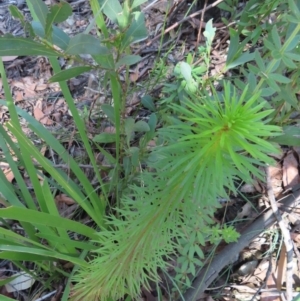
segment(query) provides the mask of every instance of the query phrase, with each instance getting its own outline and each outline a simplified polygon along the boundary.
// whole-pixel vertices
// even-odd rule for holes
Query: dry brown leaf
[[[242,208],[242,209],[239,213],[238,211],[237,218],[239,219],[243,219],[243,218],[251,216],[251,214],[252,210],[253,210],[251,205],[250,202],[247,202]]]
[[[68,205],[71,205],[76,203],[73,199],[64,194],[60,194],[56,196],[55,199],[56,202],[62,202]]]
[[[283,184],[285,189],[287,189],[291,188],[299,183],[300,183],[300,181],[298,169],[298,162],[295,156],[293,151],[290,151],[285,157],[283,161],[283,168],[282,166],[283,172]]]
[[[24,99],[23,92],[24,91],[16,90],[14,92],[14,100],[15,102],[22,101]]]
[[[33,111],[35,119],[37,120],[41,123],[45,125],[53,125],[54,122],[43,112],[43,100],[41,99],[39,99],[36,103]]]
[[[268,167],[270,175],[272,188],[275,195],[276,198],[283,190],[282,185],[283,172],[281,167],[279,163],[277,163],[276,166],[270,166]]]
[[[14,175],[11,169],[12,168],[6,168],[8,169],[4,169],[3,172],[7,180],[11,183],[14,178]]]
[[[269,276],[266,280],[266,288],[269,289],[276,289],[276,281],[275,268],[276,266],[273,260],[272,261],[272,270]],[[265,291],[264,290],[261,294],[261,296],[260,300],[263,301],[281,301],[281,299],[278,295]]]
[[[130,75],[130,81],[132,82],[136,82],[139,78],[139,72],[137,71],[133,72],[131,72]]]
[[[240,191],[243,193],[255,193],[257,191],[253,184],[245,184],[241,187]]]
[[[37,91],[42,91],[48,88],[48,85],[46,84],[38,84],[35,89]]]
[[[287,257],[285,244],[282,244],[280,252],[280,256],[278,261],[276,273],[277,274],[276,281],[277,290],[280,291],[281,291],[283,282],[286,277],[285,278],[286,273]]]

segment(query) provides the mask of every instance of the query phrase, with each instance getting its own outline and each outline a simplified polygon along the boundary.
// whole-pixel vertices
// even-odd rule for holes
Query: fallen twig
[[[199,297],[218,276],[221,270],[235,260],[236,255],[240,253],[254,238],[274,224],[277,221],[271,209],[263,215],[262,215],[257,219],[246,229],[242,232],[240,238],[236,243],[232,243],[225,247],[221,253],[216,256],[210,263],[209,265],[200,270],[193,282],[192,287],[186,291],[183,295],[185,301],[196,301]],[[277,204],[284,212],[289,213],[300,203],[300,187],[297,187],[298,189],[293,190],[293,193],[281,199]]]
[[[286,300],[288,301],[292,301],[293,297],[293,290],[292,286],[293,282],[293,246],[291,236],[287,226],[278,209],[274,194],[272,187],[269,168],[266,168],[267,180],[267,190],[268,196],[271,206],[271,207],[279,225],[283,238],[286,250],[287,261],[286,282]]]

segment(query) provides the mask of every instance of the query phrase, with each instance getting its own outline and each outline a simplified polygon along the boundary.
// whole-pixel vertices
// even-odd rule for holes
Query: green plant
[[[11,120],[6,127],[0,125],[0,142],[6,159],[13,171],[19,188],[9,183],[0,170],[0,176],[3,198],[9,208],[0,210],[0,217],[16,219],[21,222],[29,238],[22,237],[7,229],[0,228],[1,250],[0,257],[18,261],[31,260],[44,267],[43,261],[60,259],[70,261],[77,265],[70,278],[76,283],[71,295],[74,300],[116,300],[125,296],[134,298],[139,295],[141,286],[148,288],[151,281],[159,281],[158,268],[165,270],[168,266],[166,258],[178,253],[180,266],[177,279],[189,286],[188,272],[194,276],[203,256],[200,246],[207,241],[217,244],[221,238],[228,242],[236,240],[239,235],[230,227],[219,227],[213,223],[213,215],[219,204],[218,199],[236,191],[234,180],[251,181],[252,177],[264,178],[258,166],[274,163],[268,154],[278,152],[278,146],[269,141],[281,138],[281,128],[275,125],[280,114],[280,125],[289,110],[278,113],[278,107],[264,98],[281,93],[291,81],[281,73],[286,71],[295,75],[299,56],[296,46],[299,40],[299,7],[292,1],[287,1],[293,13],[288,12],[282,17],[289,26],[287,30],[278,31],[275,25],[266,29],[267,41],[262,53],[243,50],[251,40],[251,36],[240,42],[240,30],[230,29],[231,41],[224,73],[240,68],[242,76],[232,81],[220,81],[223,91],[218,93],[212,84],[216,77],[207,82],[201,77],[208,74],[210,63],[210,52],[215,30],[209,21],[206,30],[206,47],[199,49],[204,63],[193,67],[191,54],[174,69],[175,80],[164,93],[169,94],[157,105],[165,121],[157,130],[158,116],[155,105],[149,96],[145,96],[142,101],[152,112],[147,122],[125,117],[126,99],[130,92],[129,83],[129,66],[138,62],[141,57],[130,54],[130,44],[145,38],[147,34],[143,15],[137,8],[144,0],[126,1],[121,5],[118,0],[103,1],[91,0],[91,6],[100,39],[88,34],[94,23],[83,33],[70,38],[54,24],[66,19],[70,13],[70,6],[66,2],[54,6],[49,10],[41,0],[27,0],[35,21],[28,23],[16,7],[11,7],[11,13],[20,20],[28,32],[29,38],[0,37],[0,55],[48,55],[55,74],[51,80],[59,82],[99,182],[100,190],[94,189],[73,158],[65,150],[61,143],[30,115],[14,106],[2,62],[0,68],[7,100],[0,103],[9,107]],[[115,134],[103,133],[94,137],[93,142],[113,166],[109,172],[110,183],[103,183],[83,121],[80,117],[66,84],[65,80],[91,70],[104,71],[104,82],[111,88],[112,100],[101,107],[103,114],[115,128]],[[96,224],[94,229],[60,217],[55,206],[53,188],[62,191],[73,198]],[[49,160],[45,158],[22,131],[17,115],[26,119],[33,131],[60,156],[78,178],[79,185],[65,173],[54,168]],[[79,62],[83,65],[61,71],[54,56],[60,56]],[[28,191],[18,166],[25,167],[34,188],[34,197]],[[86,242],[71,240],[68,231],[76,231],[86,237]],[[115,157],[102,147],[102,143],[115,143]],[[116,31],[109,30],[104,21],[104,15],[119,27]],[[84,63],[79,55],[88,53],[94,60],[93,64]],[[107,216],[106,208],[113,196],[115,206]],[[125,68],[125,83],[121,82],[117,70]],[[132,145],[136,133],[140,134],[138,145]],[[18,145],[14,144],[7,131],[18,139]],[[153,139],[157,145],[150,149],[147,144]],[[70,291],[68,286],[64,294],[65,301]],[[47,241],[47,245],[39,242],[40,237]],[[38,163],[38,167],[31,161],[32,157]],[[14,161],[11,150],[19,162]],[[43,178],[42,184],[36,175]]]

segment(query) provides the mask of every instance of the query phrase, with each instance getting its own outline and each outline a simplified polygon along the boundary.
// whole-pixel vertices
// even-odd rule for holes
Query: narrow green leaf
[[[134,17],[131,22],[130,26],[126,32],[124,39],[122,41],[122,46],[123,48],[127,48],[130,44],[138,42],[147,38],[147,30],[145,25],[145,21],[144,14],[140,12],[135,12],[133,13]]]
[[[282,59],[283,62],[288,68],[295,69],[297,68],[297,66],[291,59],[286,56],[283,56]]]
[[[75,67],[64,70],[58,73],[57,73],[49,79],[49,82],[57,82],[67,80],[71,78],[73,78],[83,73],[90,71],[92,68],[93,67],[85,66],[77,66],[79,67]]]
[[[271,32],[272,38],[274,44],[276,49],[279,50],[281,49],[281,41],[280,37],[278,33],[278,29],[276,25],[274,25]]]
[[[31,40],[27,38],[23,38],[10,36],[3,36],[5,37],[0,37],[0,56],[16,55],[18,56],[31,55],[54,56],[62,56],[61,54],[52,49],[37,42]]]
[[[118,68],[123,65],[130,66],[139,62],[142,58],[140,56],[136,55],[129,55],[122,57],[116,64],[116,68]]]
[[[288,78],[280,74],[276,73],[271,73],[273,74],[269,74],[269,78],[274,80],[280,83],[282,83],[286,84],[291,82],[292,81]]]
[[[66,50],[68,46],[70,39],[70,37],[61,29],[56,26],[53,26],[52,37],[52,39],[51,40],[53,44],[57,46],[63,50]],[[41,24],[41,23],[36,21],[32,21],[32,27],[36,35],[44,39],[45,39],[45,33],[44,29]]]
[[[46,213],[33,210],[25,208],[15,207],[6,208],[0,209],[0,217],[4,218],[8,218],[40,225],[57,228],[60,228],[73,231],[97,240],[98,237],[94,229],[88,227],[80,223],[57,216],[54,216]]]
[[[117,0],[98,0],[103,12],[112,22],[117,23],[119,13],[120,14],[122,14],[122,6],[121,6],[119,1]]]
[[[238,58],[238,59],[232,62],[225,66],[227,70],[234,68],[234,67],[242,65],[246,63],[247,62],[254,60],[255,56],[255,54],[253,53],[249,53],[248,51],[244,53]]]
[[[45,27],[46,38],[47,40],[50,38],[52,30],[54,23],[59,23],[65,21],[68,17],[72,15],[72,7],[66,2],[61,2],[59,3],[54,5],[50,7],[50,11],[47,15]]]
[[[27,0],[28,5],[32,6],[30,7],[34,12],[36,16],[41,23],[44,28],[45,28],[47,16],[48,12],[49,12],[47,7],[45,3],[41,0]]]
[[[300,61],[300,55],[295,53],[287,52],[286,51],[285,56],[290,58],[291,59],[298,61]]]
[[[100,40],[95,37],[91,35],[85,34],[80,34],[76,35],[70,39],[69,44],[65,52],[69,54],[77,55],[81,54],[102,55],[106,55],[110,54],[110,52],[108,48],[100,44]]]
[[[271,141],[276,142],[282,145],[295,146],[300,146],[300,127],[296,125],[292,125],[294,126],[287,126],[283,127],[283,135],[269,139]]]
[[[17,258],[13,255],[17,255],[20,254],[20,261],[22,257],[23,259],[24,260],[28,260],[32,261],[39,260],[43,260],[51,258],[59,259],[74,263],[79,265],[83,267],[87,267],[88,263],[82,259],[62,254],[59,253],[54,251],[51,251],[29,247],[15,246],[4,245],[0,245],[0,250],[5,251],[10,251],[8,252],[1,252],[0,255],[1,258],[10,259]]]

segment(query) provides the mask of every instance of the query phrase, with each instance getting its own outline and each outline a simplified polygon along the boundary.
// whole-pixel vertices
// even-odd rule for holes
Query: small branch
[[[183,295],[185,301],[194,301],[200,298],[201,295],[219,275],[223,268],[224,268],[236,260],[236,255],[240,253],[251,241],[261,233],[266,230],[276,222],[276,219],[271,208],[269,211],[253,221],[253,223],[243,231],[241,233],[240,237],[236,243],[232,243],[226,246],[220,253],[216,255],[210,263],[202,268],[197,274],[195,279],[192,284],[192,287],[187,290]],[[293,193],[285,197],[279,201],[278,206],[287,213],[292,212],[295,207],[299,205],[300,201],[300,189],[293,189]]]
[[[282,217],[278,209],[271,183],[270,171],[268,167],[266,168],[267,182],[267,191],[269,200],[274,214],[280,227],[286,249],[287,262],[286,281],[286,300],[288,301],[292,301],[293,297],[293,289],[292,285],[293,281],[293,246],[292,241],[289,230],[288,231],[288,226],[285,221]]]

